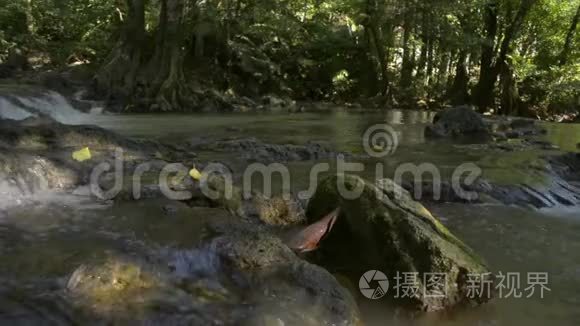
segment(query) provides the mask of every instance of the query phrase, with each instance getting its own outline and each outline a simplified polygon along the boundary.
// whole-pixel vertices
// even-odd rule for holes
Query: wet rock
[[[95,263],[80,266],[69,278],[66,288],[71,297],[95,309],[93,312],[103,316],[111,315],[112,316],[119,315],[126,310],[145,310],[150,301],[160,303],[162,296],[166,299],[170,299],[169,305],[176,304],[184,294],[172,288],[169,282],[161,272],[153,270],[139,262],[128,259],[111,259],[101,263]]]
[[[231,126],[230,127],[226,127],[226,130],[230,132],[234,132],[239,133],[243,131],[243,129],[239,127]]]
[[[228,315],[224,314],[227,302],[219,292],[208,287],[204,287],[203,294],[199,291],[187,292],[195,288],[194,284],[188,288],[178,286],[178,280],[172,277],[168,270],[134,258],[112,257],[103,262],[95,262],[80,266],[70,277],[66,286],[65,296],[79,311],[97,321],[111,324],[135,324],[139,325],[156,324],[187,325],[195,324],[214,325],[232,322],[228,317],[236,316],[236,310],[232,308]],[[223,304],[218,311],[215,305]]]
[[[0,79],[13,77],[20,72],[26,71],[26,70],[30,69],[30,64],[27,57],[23,54],[21,50],[17,49],[14,49],[9,52],[8,56],[5,61],[6,62],[0,63]]]
[[[271,198],[267,198],[260,194],[255,194],[249,204],[250,207],[246,213],[246,215],[255,215],[265,224],[277,226],[287,226],[304,224],[306,221],[304,209],[299,201],[295,198],[291,196],[278,196]]]
[[[550,165],[551,170],[556,174],[569,182],[576,182],[580,181],[580,153],[564,153],[566,154],[556,155],[550,156],[546,158],[547,161]]]
[[[509,139],[514,139],[526,137],[544,135],[547,131],[537,123],[537,120],[531,119],[505,117],[493,116],[491,117],[487,117],[485,121],[491,129],[495,130],[494,136],[501,134],[505,135]],[[502,136],[499,140],[504,140]]]
[[[390,280],[394,280],[398,273],[419,273],[414,283],[419,290],[416,296],[396,299],[398,303],[405,304],[416,309],[427,311],[441,310],[462,304],[477,305],[490,299],[492,293],[485,293],[483,298],[472,299],[468,297],[467,274],[480,275],[489,271],[482,259],[452,234],[420,204],[412,200],[408,192],[387,179],[378,181],[376,186],[354,176],[338,175],[329,178],[321,182],[315,195],[309,202],[307,213],[310,222],[314,221],[338,206],[341,212],[334,228],[322,242],[317,254],[320,261],[330,268],[351,269],[347,272],[356,280],[365,272],[371,270],[380,270],[386,273]],[[428,295],[435,291],[426,278],[431,273],[441,273],[445,275],[445,295],[437,297]],[[342,184],[345,191],[360,191],[360,196],[348,195],[348,199],[341,195],[338,184]],[[485,280],[476,277],[473,281],[481,283]]]
[[[305,312],[288,311],[282,319],[287,324],[303,324],[312,325],[321,324],[354,325],[360,323],[356,304],[350,293],[338,283],[336,279],[325,270],[300,259],[277,237],[259,228],[238,225],[216,240],[216,249],[226,266],[231,269],[240,286],[248,290],[250,300],[260,302],[262,307],[272,308],[281,306],[296,307],[295,302],[300,302],[299,309]]]
[[[192,191],[193,194],[191,199],[185,200],[188,205],[196,207],[220,207],[239,217],[273,226],[282,226],[301,225],[306,221],[303,204],[294,195],[284,196],[279,195],[269,198],[260,193],[254,192],[248,195],[243,194],[242,189],[233,184],[231,180],[223,175],[216,174],[212,174],[200,181],[196,181],[191,179],[186,179],[183,188]]]
[[[100,322],[119,324],[226,325],[253,325],[267,315],[288,325],[355,325],[359,322],[358,310],[352,296],[325,270],[301,260],[274,235],[248,224],[225,225],[225,234],[216,234],[197,249],[180,251],[162,250],[159,255],[143,258],[116,255],[80,266],[69,278],[66,287],[66,297],[78,310]]]
[[[22,121],[6,120],[0,120],[0,141],[18,148],[22,148],[21,143],[33,142],[37,145],[45,148],[56,149],[63,148],[90,147],[94,150],[113,151],[118,148],[120,148],[128,152],[135,152],[151,150],[155,147],[154,143],[139,142],[127,139],[117,134],[95,126],[80,126],[66,125],[55,122],[46,117],[26,119]]]
[[[504,141],[508,139],[508,138],[505,132],[494,132],[492,135],[494,139],[494,140],[499,141]]]
[[[0,324],[5,325],[41,325],[49,323],[52,325],[70,325],[75,318],[75,314],[73,308],[61,297],[55,291],[58,285],[51,281],[21,282],[16,283],[3,279],[0,282],[0,306],[3,312],[0,316]]]
[[[548,141],[543,140],[531,139],[526,139],[527,142],[531,145],[539,148],[545,150],[556,150],[560,148],[556,145],[555,145]]]
[[[61,72],[54,71],[50,71],[39,74],[35,77],[35,82],[42,86],[60,93],[62,94],[71,95],[75,90],[75,85],[66,75]]]
[[[284,106],[285,102],[281,99],[275,96],[271,95],[267,95],[263,97],[262,98],[262,104],[272,107],[280,107]]]
[[[550,190],[541,186],[536,186],[525,184],[520,184],[516,185],[494,185],[492,190],[487,194],[505,205],[515,205],[525,207],[529,207],[538,209],[548,207],[552,207],[558,205],[558,203],[550,194]]]
[[[177,214],[177,213],[179,209],[177,206],[171,204],[167,204],[162,207],[163,212],[167,215],[169,216],[173,216],[173,215]]]
[[[206,150],[222,152],[233,152],[240,153],[245,160],[261,162],[278,162],[301,161],[328,159],[339,155],[352,156],[345,153],[341,153],[333,151],[321,143],[310,142],[305,145],[296,145],[286,144],[282,145],[265,143],[255,138],[246,138],[242,139],[238,139],[201,142],[198,139],[193,145],[194,150]]]
[[[296,259],[295,253],[278,238],[269,233],[267,228],[260,228],[250,224],[240,224],[238,225],[229,225],[227,229],[223,229],[217,232],[227,232],[216,239],[215,244],[220,257],[225,261],[227,266],[237,271],[242,271],[254,269],[262,269],[286,263]]]
[[[515,119],[511,121],[510,126],[513,129],[520,129],[534,127],[536,124],[536,120],[530,119]]]
[[[36,155],[21,151],[10,150],[9,148],[5,148],[0,151],[0,182],[6,186],[5,190],[9,189],[21,195],[30,195],[35,193],[52,189],[61,190],[70,190],[77,186],[85,177],[84,171],[73,164],[62,160],[60,158],[49,155],[44,156]]]
[[[506,137],[509,139],[513,139],[518,138],[524,135],[519,131],[509,131],[507,132],[506,133]]]
[[[87,186],[90,181],[90,176],[94,168],[102,163],[106,163],[114,167],[117,159],[122,160],[125,176],[132,175],[136,166],[141,163],[149,162],[158,153],[168,159],[175,159],[190,165],[195,159],[193,154],[182,149],[153,142],[134,141],[97,127],[64,125],[46,118],[32,118],[21,121],[7,120],[0,119],[0,181],[3,193],[11,193],[11,196],[27,196],[43,191],[72,192],[82,186]],[[89,160],[79,162],[73,159],[73,152],[88,146],[92,155]],[[115,174],[111,172],[98,180],[103,189],[111,189],[115,182]],[[122,150],[122,157],[117,155],[117,150]]]
[[[541,135],[546,133],[546,130],[542,128],[538,127],[530,127],[532,128],[514,129],[506,132],[506,136],[510,139],[521,138],[521,137],[530,136],[534,136]]]
[[[490,132],[481,115],[474,111],[473,107],[467,106],[460,106],[439,113],[435,116],[433,124],[427,127],[425,131],[425,135],[432,138],[443,137],[451,137],[471,135],[489,138]]]
[[[429,181],[422,181],[421,183],[417,184],[413,182],[407,182],[402,185],[409,193],[412,197],[415,200],[423,202],[438,202],[473,203],[481,203],[482,201],[480,194],[491,190],[491,185],[487,182],[481,179],[480,179],[470,185],[461,184],[461,189],[455,189],[450,181],[440,181],[436,183]]]
[[[557,150],[559,147],[547,141],[533,137],[527,138],[523,138],[518,135],[516,138],[502,139],[496,136],[497,132],[494,136],[494,142],[490,142],[473,144],[468,144],[454,145],[455,148],[461,149],[467,151],[489,151],[512,152],[517,152],[543,150]]]
[[[184,188],[192,191],[192,198],[185,201],[191,206],[196,206],[219,207],[225,209],[231,213],[238,216],[245,216],[244,209],[244,197],[241,189],[233,184],[231,179],[222,174],[212,174],[199,181],[193,180],[188,177],[185,181]]]
[[[459,192],[454,189],[449,181],[443,181],[435,185],[431,182],[425,181],[418,185],[409,182],[403,185],[416,200],[431,202],[488,203],[498,203],[536,209],[564,206],[576,206],[580,204],[580,155],[575,153],[552,155],[527,162],[520,168],[530,172],[524,181],[511,184],[493,182],[480,178],[470,185],[463,184]],[[524,148],[529,150],[529,144]],[[467,197],[465,191],[470,192]],[[516,150],[512,146],[510,150]]]

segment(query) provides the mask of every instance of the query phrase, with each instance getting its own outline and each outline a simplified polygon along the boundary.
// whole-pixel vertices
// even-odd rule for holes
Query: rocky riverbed
[[[369,269],[381,269],[391,277],[398,272],[441,273],[451,275],[448,286],[453,295],[437,299],[421,296],[398,300],[393,297],[386,304],[411,314],[417,311],[439,311],[484,304],[489,300],[476,300],[468,296],[466,274],[487,274],[492,270],[480,255],[443,225],[448,217],[432,214],[412,198],[416,184],[403,184],[411,191],[407,192],[388,179],[368,180],[354,176],[329,173],[312,198],[273,196],[269,198],[256,191],[245,194],[239,181],[239,170],[232,170],[234,183],[219,175],[203,176],[204,168],[213,163],[231,166],[229,159],[208,160],[212,155],[231,154],[247,163],[298,162],[329,160],[339,155],[350,160],[368,160],[367,155],[334,147],[332,143],[278,144],[244,136],[229,138],[211,136],[180,142],[127,137],[95,126],[62,124],[44,116],[17,121],[4,119],[0,121],[0,188],[3,198],[0,216],[6,222],[0,229],[1,256],[15,265],[0,268],[2,320],[29,322],[50,319],[59,324],[82,323],[90,321],[118,324],[133,323],[287,325],[355,325],[364,322],[360,312],[361,295],[356,286],[360,275]],[[455,148],[506,154],[542,150],[541,161],[522,160],[522,168],[533,170],[551,182],[546,190],[521,184],[498,184],[495,179],[480,178],[468,189],[478,192],[479,198],[467,200],[457,194],[450,183],[443,185],[444,196],[436,201],[482,203],[498,202],[536,208],[547,207],[551,197],[554,205],[575,206],[579,154],[563,154],[537,137],[543,135],[542,127],[528,120],[486,119],[477,116],[486,128],[478,130],[485,137],[464,135],[462,129],[444,133],[443,137],[453,137]],[[132,177],[139,166],[147,164],[138,198],[131,177],[121,183],[116,196],[109,197],[95,191],[90,177],[98,166],[118,167],[117,149],[123,150],[121,172]],[[129,213],[120,214],[144,222],[142,230],[124,226],[128,223],[116,213],[88,213],[43,202],[43,194],[68,196],[100,206],[107,211],[126,206]],[[45,222],[34,226],[7,227],[13,223],[23,223],[18,217],[22,208],[46,210]],[[362,195],[356,199],[343,199],[337,191],[337,178],[343,180],[348,189],[363,187]],[[164,168],[176,162],[186,168],[186,174],[170,173],[165,191],[158,182]],[[98,179],[98,188],[106,190],[116,186],[115,170],[105,170]],[[66,251],[68,246],[79,246],[71,256],[62,257],[51,250]],[[91,158],[80,160],[72,154],[89,148]],[[186,197],[166,198],[167,191],[188,193]],[[67,222],[52,230],[52,220]],[[417,287],[426,291],[428,285],[418,281]],[[190,230],[200,230],[198,235],[188,237]],[[204,189],[211,189],[215,196],[208,196]],[[427,181],[423,186],[425,195],[430,185]],[[445,123],[446,119],[441,117],[435,123]],[[44,266],[37,275],[35,266]],[[242,128],[230,132],[244,134]],[[421,201],[431,202],[428,196]]]
[[[243,197],[238,189],[219,176],[208,177],[205,181],[220,196],[200,201],[196,177],[182,176],[169,182],[172,189],[189,189],[194,195],[179,199],[195,207],[200,205],[226,209],[225,221],[212,220],[208,227],[208,236],[195,248],[163,255],[135,246],[129,255],[115,254],[81,265],[69,276],[64,288],[55,283],[50,295],[59,296],[75,313],[71,316],[64,311],[62,318],[77,318],[78,314],[117,323],[128,321],[221,324],[244,320],[253,321],[271,318],[291,324],[358,324],[360,320],[353,296],[327,270],[301,259],[296,253],[315,250],[325,235],[333,232],[334,221],[351,220],[356,214],[343,208],[339,199],[320,199],[328,209],[327,214],[337,208],[343,209],[336,216],[319,220],[321,209],[309,216],[310,226],[305,226],[306,218],[299,202],[264,198],[256,194],[251,197]],[[85,188],[93,189],[91,174],[99,165],[116,166],[115,150],[123,149],[122,172],[127,173],[140,164],[153,161],[153,174],[172,162],[202,168],[206,163],[198,161],[194,152],[157,142],[145,142],[128,139],[96,127],[63,125],[50,119],[30,118],[22,121],[1,120],[0,137],[2,145],[1,175],[4,203],[21,205],[39,193],[52,192],[100,197],[99,193],[82,192]],[[282,149],[299,156],[305,153],[320,153],[328,157],[330,152],[315,147],[309,151],[297,146]],[[423,310],[439,310],[458,304],[460,300],[425,304]],[[80,147],[90,148],[91,157],[81,161],[72,154]],[[280,315],[269,316],[265,311],[280,311],[283,306],[286,310]],[[122,201],[130,199],[122,195],[107,200]],[[106,175],[99,187],[111,186]],[[420,238],[431,239],[435,234],[421,233]],[[206,262],[208,266],[186,265],[199,261]],[[459,252],[469,249],[462,245],[452,250]],[[439,240],[434,240],[433,249],[444,244]],[[162,192],[153,192],[148,198],[160,197]],[[412,271],[415,267],[401,265],[402,269]],[[485,267],[472,263],[477,265],[473,271],[482,271]],[[357,223],[366,224],[365,218]],[[412,251],[403,255],[415,255]]]

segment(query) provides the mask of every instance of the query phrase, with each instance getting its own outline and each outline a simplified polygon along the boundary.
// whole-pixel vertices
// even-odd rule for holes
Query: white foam
[[[52,91],[45,91],[36,95],[29,96],[15,95],[10,95],[10,100],[5,96],[0,95],[0,117],[17,120],[22,120],[32,116],[36,116],[38,112],[45,113],[60,123],[69,124],[80,124],[88,122],[90,116],[73,108],[64,96]]]
[[[22,120],[32,116],[31,113],[15,105],[11,102],[1,97],[0,98],[0,117],[8,119],[17,120]]]

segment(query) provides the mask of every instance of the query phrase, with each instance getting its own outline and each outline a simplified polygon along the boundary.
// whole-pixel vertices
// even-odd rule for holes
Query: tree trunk
[[[510,51],[510,47],[512,42],[516,37],[519,32],[528,13],[532,7],[538,0],[522,0],[520,7],[513,21],[509,25],[505,33],[504,38],[500,47],[498,59],[495,64],[494,71],[497,79],[497,74],[498,74],[502,64],[506,63],[506,58]]]
[[[506,59],[511,50],[512,41],[514,40],[521,29],[525,18],[528,13],[537,0],[522,0],[520,6],[516,15],[506,29],[499,51],[497,58],[490,68],[486,68],[486,75],[484,80],[480,79],[480,83],[477,96],[480,110],[483,111],[489,107],[494,96],[494,85],[501,70],[502,66],[506,64]],[[483,75],[483,66],[482,64],[482,73]],[[483,54],[482,56],[482,62],[483,64]]]
[[[516,80],[513,69],[510,64],[506,62],[502,65],[501,70],[501,108],[499,113],[503,115],[519,115],[519,96],[517,87]]]
[[[377,48],[377,52],[379,59],[379,61],[381,72],[382,83],[380,89],[382,95],[387,95],[389,87],[388,68],[387,61],[387,56],[384,47],[384,40],[382,35],[382,31],[375,24],[373,33],[375,41],[375,45]]]
[[[382,95],[386,95],[388,91],[389,85],[388,70],[387,55],[385,51],[383,35],[382,31],[380,27],[382,24],[382,15],[377,0],[367,0],[367,10],[368,20],[365,27],[369,40],[370,52],[375,54],[380,72],[377,77],[377,80],[381,79],[381,86],[378,88]]]
[[[374,43],[374,37],[371,29],[367,24],[364,29],[367,46],[366,51],[366,58],[367,56],[366,65],[367,86],[366,88],[368,96],[375,96],[379,92],[378,87],[380,80],[379,65],[377,61],[378,54],[376,52],[376,47]]]
[[[411,25],[410,18],[406,18],[405,23],[403,35],[403,62],[401,66],[401,80],[399,86],[403,89],[408,89],[411,85],[411,78],[413,74],[413,59],[412,50],[410,46],[411,40]]]
[[[495,40],[497,35],[498,17],[498,0],[492,0],[486,6],[484,12],[485,30],[486,36],[482,46],[481,54],[480,75],[476,93],[477,97],[477,104],[480,110],[483,111],[489,107],[491,103],[495,78],[493,72],[493,61],[495,45]]]
[[[450,101],[452,105],[459,105],[466,104],[470,102],[468,90],[468,86],[469,78],[467,71],[466,63],[468,51],[467,49],[464,49],[460,52],[456,67],[456,72],[454,80],[452,85],[448,93],[447,97]]]
[[[31,36],[32,35],[36,34],[36,23],[34,18],[33,11],[32,0],[26,0],[26,9],[25,7],[28,32]]]
[[[411,85],[412,79],[414,60],[414,53],[411,41],[413,27],[414,23],[413,21],[414,16],[415,4],[413,0],[408,0],[404,10],[403,25],[403,49],[401,71],[399,85],[402,91],[405,92],[409,90]]]
[[[564,66],[567,62],[568,57],[570,50],[571,50],[573,41],[577,26],[580,19],[580,6],[579,6],[574,17],[573,18],[571,25],[566,37],[564,46],[561,53],[559,57],[559,64],[560,66]]]
[[[429,34],[427,50],[427,60],[426,81],[426,85],[429,86],[431,85],[432,77],[433,77],[434,61],[434,42],[432,33],[430,32]]]
[[[425,85],[426,70],[428,51],[426,40],[422,44],[420,48],[419,61],[418,59],[417,68],[417,73],[415,78],[415,82],[419,88],[423,89]]]
[[[159,25],[157,35],[155,53],[149,64],[149,78],[147,79],[152,81],[149,86],[148,91],[150,97],[155,98],[155,102],[159,105],[159,110],[166,111],[180,109],[184,108],[187,103],[184,102],[186,93],[183,70],[183,52],[182,54],[184,4],[184,0],[162,0],[161,7]]]
[[[126,99],[131,97],[134,93],[136,85],[137,74],[143,62],[142,49],[145,39],[145,0],[126,0],[126,16],[125,20],[122,24],[120,36],[119,40],[102,67],[95,77],[95,84],[98,92],[105,93],[110,100]]]
[[[448,67],[451,54],[450,51],[445,48],[441,46],[440,47],[439,52],[443,52],[440,55],[440,60],[438,65],[437,80],[437,86],[439,87],[444,84],[444,83],[447,79],[447,67]]]
[[[455,59],[457,51],[453,50],[450,55],[450,56],[446,73],[447,78],[445,86],[445,89],[450,89],[452,86],[455,79],[453,74],[452,73],[453,68],[456,67]]]

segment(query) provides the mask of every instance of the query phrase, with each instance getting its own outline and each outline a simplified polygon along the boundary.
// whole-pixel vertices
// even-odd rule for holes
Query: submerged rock
[[[63,125],[45,116],[41,118],[31,118],[21,121],[0,119],[0,192],[14,198],[34,194],[41,191],[69,192],[73,193],[77,187],[85,187],[89,184],[91,172],[102,163],[106,163],[115,168],[117,160],[122,161],[125,176],[133,176],[134,168],[141,163],[150,163],[151,170],[160,171],[168,162],[155,159],[158,155],[167,160],[173,160],[190,164],[195,161],[195,154],[176,147],[158,143],[132,140],[98,127]],[[81,162],[75,160],[73,153],[86,148],[89,153],[88,159]],[[99,181],[102,186],[114,182],[114,172],[108,172],[109,179],[106,174]],[[163,164],[152,164],[159,161]]]
[[[558,175],[566,180],[570,182],[580,182],[580,153],[566,153],[564,154],[547,157],[547,160],[550,164],[551,169]]]
[[[490,132],[481,115],[474,111],[473,107],[467,106],[460,106],[439,113],[435,116],[433,124],[427,127],[425,131],[426,136],[435,138],[438,137],[452,137],[469,135],[490,138]]]
[[[260,228],[241,224],[227,229],[227,233],[217,237],[214,243],[217,252],[223,263],[251,299],[263,303],[267,302],[266,306],[274,305],[279,307],[300,305],[306,311],[288,311],[289,319],[286,323],[296,325],[304,323],[308,325],[325,324],[348,325],[355,325],[359,323],[358,309],[354,300],[349,292],[339,284],[337,280],[328,272],[322,268],[309,263],[301,259],[277,236]]]
[[[442,181],[435,183],[431,181],[423,181],[417,184],[410,182],[402,185],[408,190],[415,200],[434,202],[485,203],[498,203],[536,209],[564,206],[580,206],[580,155],[576,153],[567,153],[540,157],[522,162],[519,166],[508,167],[515,172],[526,171],[523,177],[509,183],[502,182],[496,178],[493,182],[484,178],[479,178],[469,185],[465,184],[461,185],[461,189],[452,187],[452,181]],[[530,145],[525,145],[528,150]]]
[[[176,314],[181,308],[186,309],[189,305],[186,293],[171,285],[170,281],[163,273],[136,261],[120,259],[110,259],[101,263],[94,263],[80,266],[70,277],[66,287],[67,293],[77,304],[88,312],[102,318],[110,318],[118,322],[129,317],[126,312],[132,311],[134,320],[147,319],[149,310],[156,308],[160,309],[165,308],[168,313],[173,308]]]
[[[55,190],[68,190],[72,189],[81,182],[85,177],[83,169],[70,162],[61,159],[57,156],[45,155],[47,156],[36,155],[20,151],[13,151],[0,147],[0,183],[5,183],[8,185],[13,185],[17,190],[23,194],[32,194],[40,191]]]
[[[30,150],[46,149],[53,151],[65,149],[90,147],[94,153],[102,152],[110,156],[114,153],[114,149],[122,149],[127,157],[152,158],[153,154],[159,152],[167,156],[178,153],[182,154],[184,150],[153,142],[131,140],[115,133],[96,126],[80,125],[65,125],[52,120],[47,115],[41,118],[31,118],[20,121],[4,119],[0,119],[0,143],[17,149]]]
[[[260,194],[254,194],[251,200],[246,203],[244,212],[246,217],[255,216],[265,224],[277,226],[288,226],[304,224],[306,220],[304,209],[299,201],[292,197],[276,196],[272,198],[267,198]]]
[[[181,186],[182,188],[192,190],[192,198],[185,201],[188,205],[200,207],[220,207],[241,218],[274,226],[288,226],[304,224],[306,221],[303,205],[297,197],[291,194],[287,196],[279,195],[268,197],[258,192],[244,193],[241,188],[234,184],[232,178],[228,177],[228,174],[215,174],[205,175],[200,181],[189,179],[185,180]]]
[[[368,270],[379,270],[385,272],[391,282],[404,273],[417,273],[417,277],[413,283],[417,290],[415,294],[404,298],[399,297],[397,302],[407,304],[417,309],[428,311],[441,310],[462,304],[476,305],[491,299],[492,293],[485,293],[480,297],[471,298],[468,294],[468,279],[478,284],[487,280],[482,274],[489,272],[484,262],[471,249],[458,239],[420,204],[412,200],[409,193],[388,179],[378,181],[376,185],[371,184],[358,177],[346,175],[337,175],[326,179],[319,184],[316,195],[310,200],[307,213],[311,223],[338,206],[341,212],[333,229],[321,243],[318,260],[324,265],[348,274],[356,280]],[[433,289],[427,278],[434,274],[445,275],[442,288]],[[341,194],[341,188],[346,191],[360,191],[360,195],[349,200]],[[444,290],[444,295],[429,295],[438,292]]]
[[[276,235],[246,224],[225,225],[226,234],[216,234],[198,248],[179,252],[167,250],[163,251],[161,256],[142,259],[114,256],[108,259],[80,266],[69,278],[66,288],[66,297],[78,310],[100,322],[118,324],[231,325],[264,325],[264,318],[277,320],[286,325],[357,325],[359,321],[358,309],[351,295],[325,270],[300,259]]]
[[[196,140],[191,144],[195,150],[205,150],[223,152],[233,152],[240,153],[245,160],[261,162],[275,162],[302,161],[326,159],[335,157],[339,155],[347,155],[347,154],[334,151],[323,144],[315,142],[309,142],[305,145],[279,144],[273,144],[265,143],[255,138],[245,138],[241,139],[235,139],[200,142]]]

